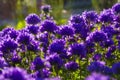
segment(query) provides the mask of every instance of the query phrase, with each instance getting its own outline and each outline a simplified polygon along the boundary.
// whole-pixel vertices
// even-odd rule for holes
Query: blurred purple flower
[[[73,36],[74,34],[74,30],[71,26],[67,25],[62,25],[64,26],[60,26],[59,34],[63,36]]]
[[[87,20],[87,22],[95,22],[95,24],[98,20],[98,16],[97,12],[93,11],[85,11],[81,14],[84,16],[85,20]]]
[[[72,61],[68,62],[65,64],[65,69],[69,70],[70,71],[76,71],[79,67],[79,66],[76,62]]]
[[[5,39],[1,45],[0,47],[0,51],[3,53],[7,53],[7,54],[11,52],[15,52],[13,51],[15,50],[18,48],[18,44],[16,43],[17,42],[11,39]]]
[[[98,42],[105,41],[107,38],[106,34],[102,31],[95,31],[91,33],[90,34],[86,39],[86,40],[95,41],[93,42]]]
[[[57,39],[59,40],[55,40],[50,44],[49,49],[49,51],[54,53],[54,52],[58,53],[62,53],[64,49],[65,45],[65,41],[61,39]]]
[[[46,12],[46,14],[50,12],[51,8],[51,6],[49,5],[43,5],[42,7],[41,5],[41,9],[45,14]]]
[[[116,13],[119,14],[120,12],[120,3],[116,3],[116,4],[112,6],[112,10]]]
[[[31,25],[29,27],[28,25],[26,29],[31,33],[36,35],[39,31],[39,26]]]
[[[39,16],[33,13],[31,14],[29,14],[25,19],[27,23],[27,24],[31,24],[34,25],[40,23],[41,20]]]
[[[93,73],[87,77],[86,78],[85,80],[110,80],[110,77],[108,76],[103,75],[99,73]]]
[[[40,28],[41,32],[47,31],[50,32],[55,32],[55,31],[57,28],[56,24],[52,21],[48,20],[44,20],[46,21],[43,21]]]
[[[114,14],[112,10],[110,9],[106,9],[108,10],[103,10],[100,14],[99,18],[100,22],[105,23],[112,23],[114,20]]]
[[[71,45],[70,44],[69,51],[70,53],[74,55],[78,55],[82,57],[86,55],[86,46],[82,43],[78,44],[80,43],[75,43]]]
[[[84,23],[85,21],[83,17],[79,15],[73,15],[72,17],[71,15],[69,22],[72,23],[78,24],[79,23]]]
[[[31,65],[35,67],[34,68],[35,70],[39,70],[43,68],[44,68],[45,64],[44,66],[44,61],[38,56],[34,58],[36,59],[33,60],[33,65]]]

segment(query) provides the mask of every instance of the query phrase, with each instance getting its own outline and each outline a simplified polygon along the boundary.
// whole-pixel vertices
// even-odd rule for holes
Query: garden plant
[[[80,15],[72,15],[68,21],[68,23],[64,25],[57,25],[54,19],[50,14],[51,10],[51,6],[47,5],[41,7],[41,13],[42,14],[38,15],[34,13],[29,14],[25,19],[26,24],[25,28],[18,30],[14,29],[16,28],[10,27],[6,28],[1,31],[0,32],[0,80],[120,80],[120,3],[116,3],[116,4],[111,7],[113,8],[106,9],[98,13],[95,11],[85,11]]]

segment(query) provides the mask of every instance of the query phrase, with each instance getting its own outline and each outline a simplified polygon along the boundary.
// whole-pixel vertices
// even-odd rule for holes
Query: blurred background
[[[70,16],[71,15],[77,14],[81,14],[83,11],[87,10],[87,11],[91,10],[95,10],[99,12],[104,9],[110,8],[113,5],[118,2],[120,2],[120,0],[0,0],[0,29],[5,28],[3,27],[10,26],[17,27],[21,28],[25,26],[25,24],[24,20],[26,16],[30,13],[35,13],[39,15],[41,11],[40,12],[40,8],[41,6],[46,4],[51,5],[52,9],[52,13],[51,13],[53,17],[56,21],[58,25],[60,24],[64,24],[66,23]]]

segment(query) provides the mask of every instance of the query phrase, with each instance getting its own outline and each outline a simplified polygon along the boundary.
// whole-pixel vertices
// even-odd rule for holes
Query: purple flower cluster
[[[0,78],[2,80],[34,80],[34,78],[31,78],[33,77],[24,70],[18,67],[13,68],[15,67],[9,67],[11,68],[6,68],[2,70],[1,69]]]
[[[111,8],[101,11],[99,15],[96,11],[85,11],[80,15],[72,15],[69,20],[68,24],[62,25],[57,25],[53,19],[51,18],[49,14],[51,9],[48,5],[41,7],[43,16],[39,16],[36,14],[29,14],[25,19],[26,23],[26,27],[20,30],[16,30],[13,28],[6,28],[1,31],[0,32],[0,42],[1,40],[0,47],[0,80],[61,80],[59,79],[68,80],[85,80],[83,79],[90,80],[111,80],[115,78],[115,79],[119,80],[120,78],[120,60],[119,62],[120,56],[120,14],[119,16],[120,10],[120,3],[117,3]],[[91,75],[89,74],[94,73]]]

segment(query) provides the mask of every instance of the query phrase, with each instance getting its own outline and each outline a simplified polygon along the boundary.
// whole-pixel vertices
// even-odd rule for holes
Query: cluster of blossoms
[[[26,27],[20,30],[15,30],[15,29],[11,27],[3,29],[0,33],[0,42],[1,40],[0,47],[0,80],[62,80],[60,79],[67,80],[115,80],[119,80],[120,76],[120,60],[119,62],[120,56],[119,57],[120,47],[120,3],[116,3],[112,8],[101,11],[99,15],[96,11],[86,11],[81,14],[83,15],[74,15],[69,19],[68,24],[64,25],[60,25],[58,26],[50,15],[51,8],[47,5],[42,7],[42,12],[40,16],[36,14],[29,14],[25,19],[26,23]]]

